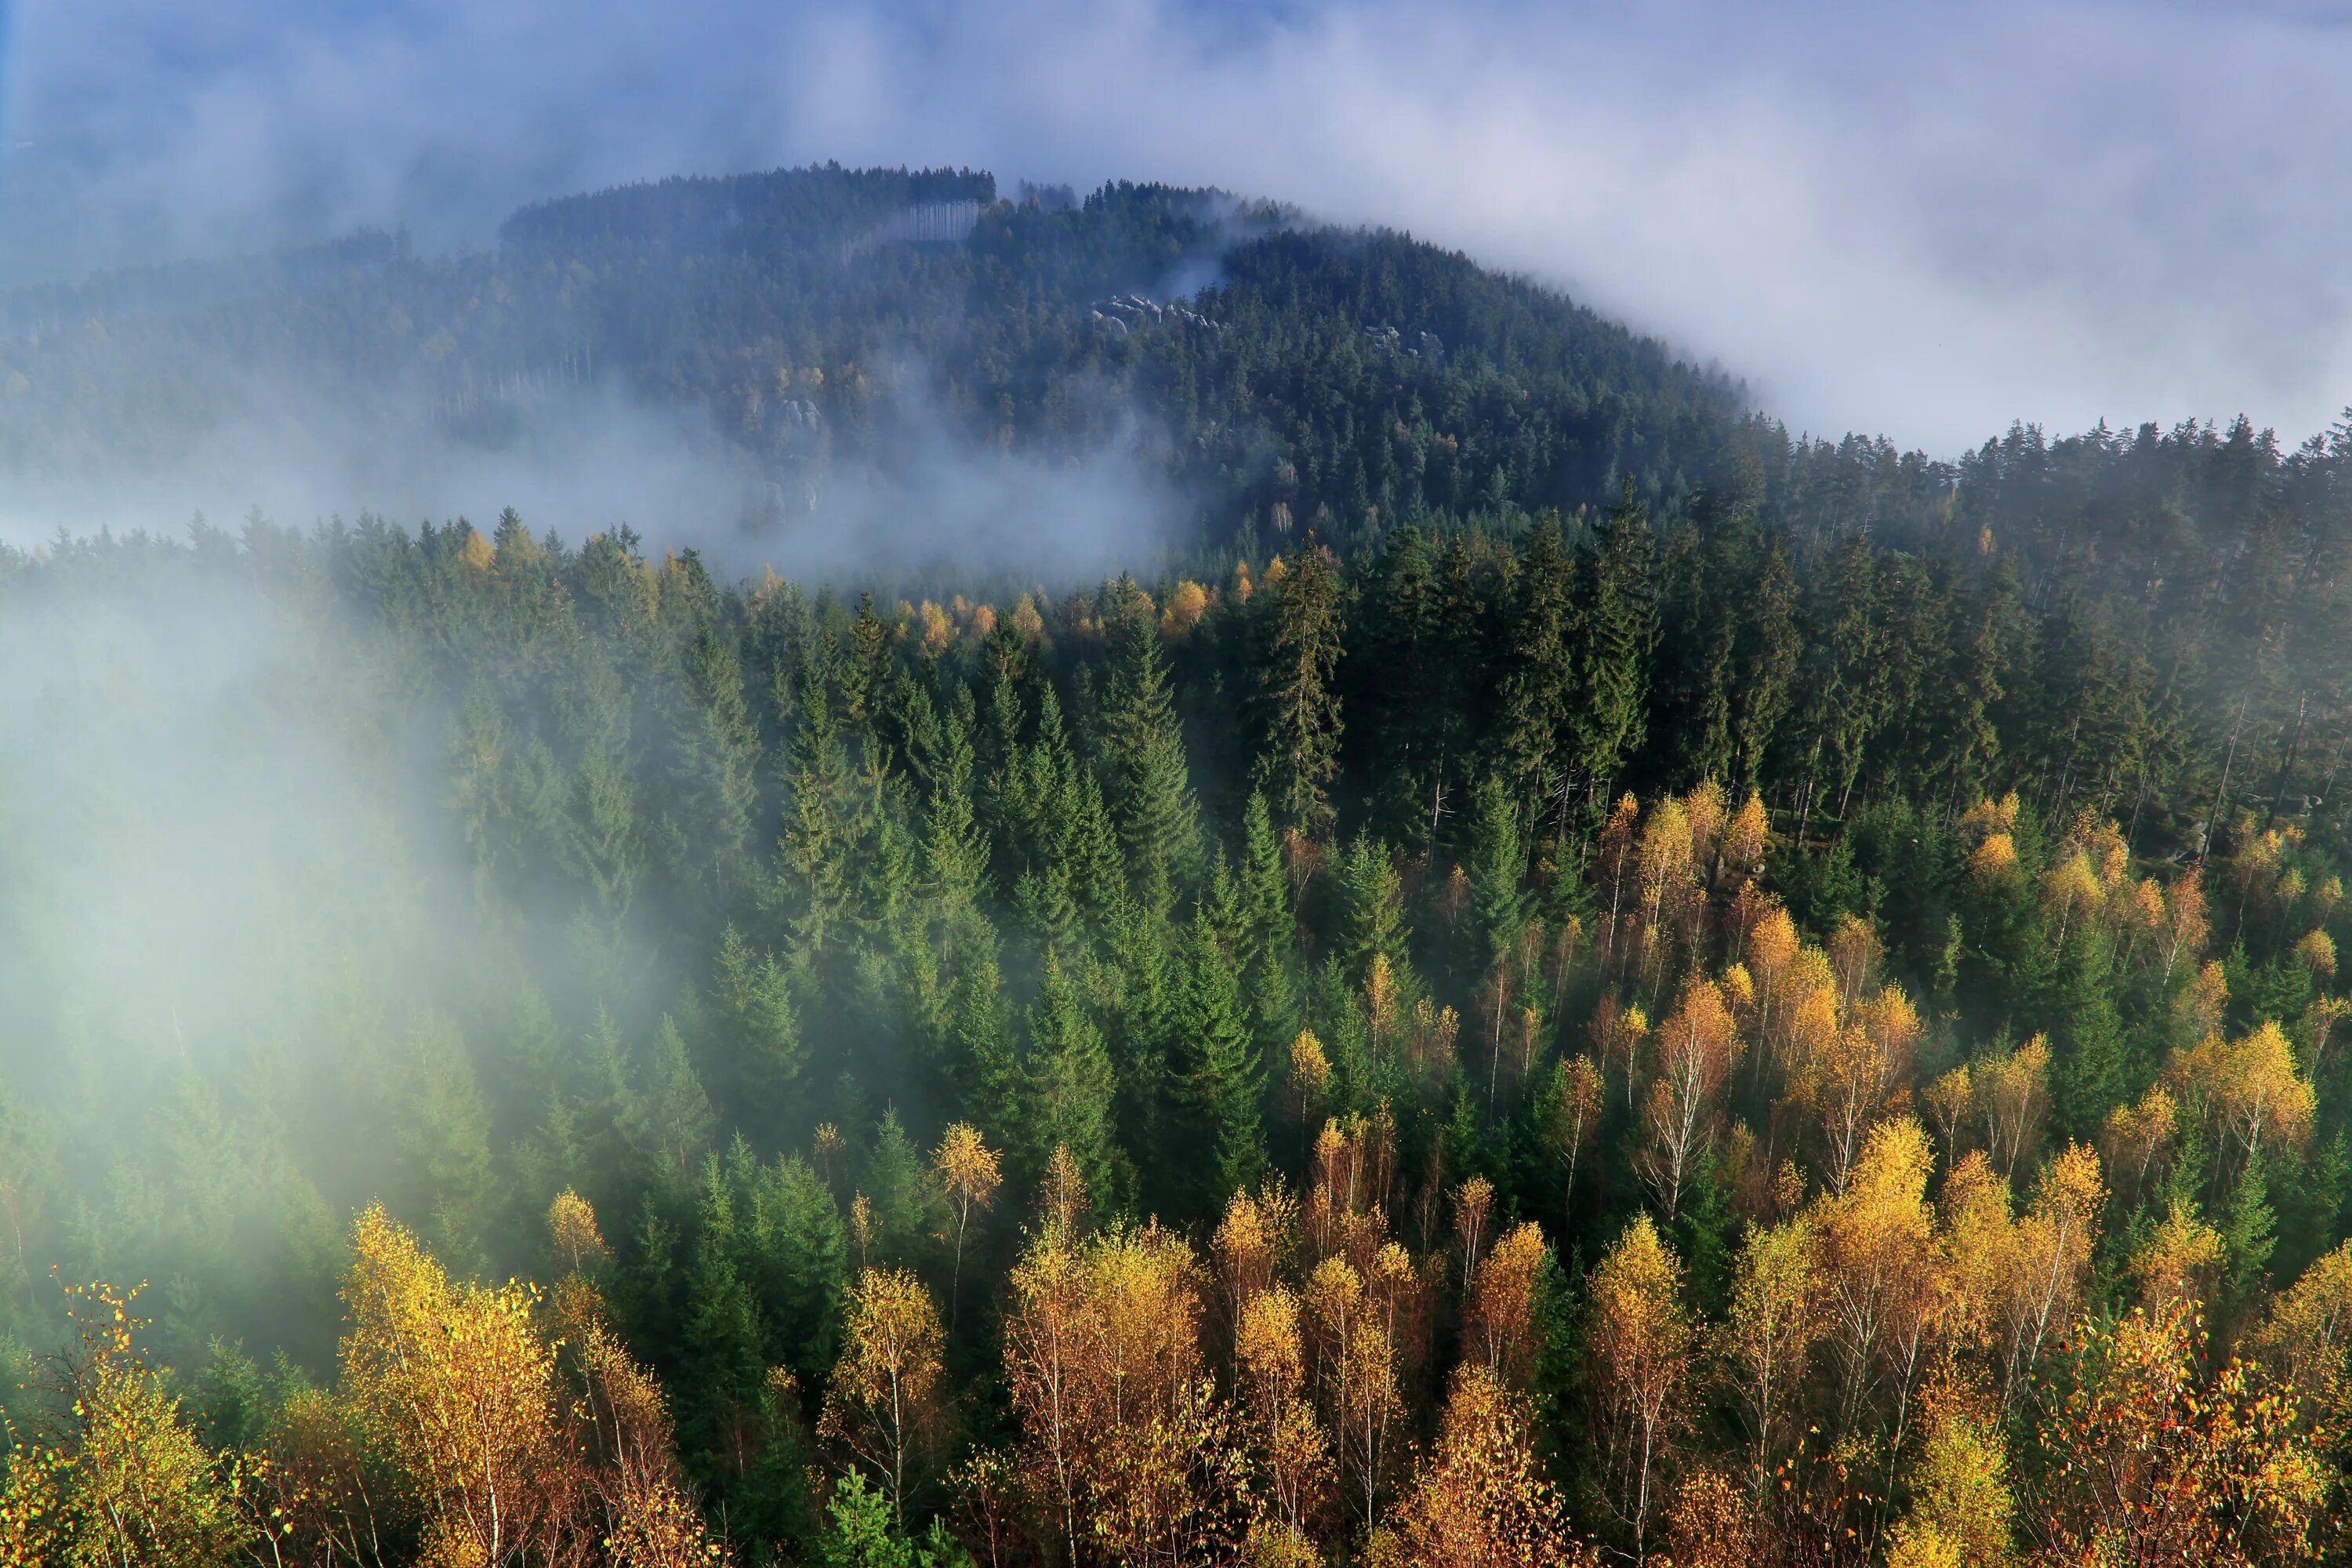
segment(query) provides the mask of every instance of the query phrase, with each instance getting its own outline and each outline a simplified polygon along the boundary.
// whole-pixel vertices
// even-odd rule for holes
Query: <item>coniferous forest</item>
[[[895,565],[861,582],[719,570],[691,539],[525,516],[77,533],[0,555],[0,1564],[932,1568],[968,1564],[2232,1564],[2344,1561],[2352,1416],[2352,923],[2339,772],[2352,741],[2352,425],[2291,445],[2242,421],[2053,437],[2022,425],[1948,463],[1870,438],[1794,439],[1732,384],[1541,289],[1396,235],[1332,232],[1283,209],[1147,186],[1000,200],[988,175],[825,171],[641,187],[525,210],[488,254],[420,258],[398,238],[0,300],[0,446],[20,465],[173,444],[214,414],[203,365],[291,366],[495,441],[499,388],[594,360],[638,395],[710,410],[720,438],[794,476],[904,440],[861,366],[928,380],[958,438],[1062,455],[1128,437],[1188,500],[1186,531],[1107,580]]]

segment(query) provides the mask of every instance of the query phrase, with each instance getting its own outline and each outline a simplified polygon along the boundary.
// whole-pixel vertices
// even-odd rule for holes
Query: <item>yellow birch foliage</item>
[[[1539,1226],[1528,1221],[1504,1234],[1476,1268],[1470,1279],[1465,1315],[1465,1353],[1477,1357],[1491,1374],[1509,1387],[1523,1386],[1541,1349],[1538,1334],[1548,1247]]]
[[[2107,1117],[2101,1136],[2101,1152],[2115,1181],[2126,1186],[2133,1205],[2164,1168],[2177,1127],[2177,1104],[2170,1091],[2159,1084],[2152,1086],[2136,1104],[2116,1107]]]
[[[2026,1214],[2020,1220],[2001,1309],[2004,1390],[2013,1395],[2044,1353],[2066,1330],[2090,1263],[2099,1214],[2105,1198],[2097,1156],[2089,1148],[2072,1143],[2043,1167]]]
[[[2298,1148],[2309,1138],[2317,1108],[2313,1085],[2299,1075],[2291,1044],[2276,1021],[2266,1021],[2237,1041],[2226,1041],[2217,1033],[2210,1033],[2196,1044],[2175,1051],[2166,1071],[2168,1085],[2185,1108],[2189,1107],[2246,1160],[2256,1158],[2267,1144]]]
[[[1271,1180],[1256,1194],[1236,1190],[1210,1243],[1219,1282],[1230,1316],[1228,1328],[1237,1335],[1249,1302],[1274,1284],[1279,1271],[1287,1265],[1297,1247],[1297,1203]]]
[[[1718,1332],[1718,1351],[1749,1434],[1749,1481],[1760,1496],[1778,1450],[1786,1438],[1783,1418],[1801,1391],[1812,1351],[1822,1332],[1819,1238],[1814,1216],[1804,1214],[1773,1227],[1750,1227],[1735,1268],[1728,1313]]]
[[[2112,1329],[2088,1321],[2077,1326],[2074,1373],[2042,1422],[2041,1447],[2054,1458],[2054,1473],[2043,1483],[2035,1522],[2051,1563],[2180,1564],[2226,1568],[2309,1561],[2316,1555],[2315,1528],[2334,1483],[2331,1468],[2315,1449],[2294,1400],[2260,1386],[2244,1363],[2233,1359],[2210,1376],[2200,1373],[2203,1340],[2187,1306],[2178,1302],[2155,1317],[2137,1310]]]
[[[1587,1350],[1599,1403],[1613,1501],[1641,1553],[1663,1489],[1660,1482],[1669,1444],[1685,1415],[1684,1397],[1697,1335],[1681,1299],[1682,1268],[1647,1214],[1637,1215],[1595,1268],[1591,1279]]]
[[[1557,1064],[1549,1114],[1544,1128],[1546,1139],[1563,1173],[1562,1205],[1572,1200],[1579,1166],[1599,1124],[1605,1084],[1601,1070],[1590,1056],[1580,1056]]]
[[[1247,1525],[1241,1450],[1228,1435],[1211,1384],[1199,1373],[1202,1269],[1187,1243],[1157,1226],[1115,1227],[1077,1242],[1066,1228],[1049,1228],[1016,1265],[1005,1331],[1005,1367],[1013,1409],[1021,1423],[1029,1490],[1050,1512],[1053,1534],[1074,1559],[1168,1564],[1236,1551]]]
[[[1332,1257],[1318,1264],[1308,1279],[1307,1299],[1319,1384],[1337,1447],[1341,1485],[1349,1510],[1368,1531],[1378,1523],[1381,1501],[1393,1461],[1391,1432],[1403,1412],[1394,1339],[1361,1275],[1345,1258]]]
[[[1745,883],[1761,873],[1769,839],[1769,814],[1759,794],[1753,791],[1726,826],[1721,841],[1721,858],[1725,874],[1736,883]]]
[[[1668,1558],[1675,1568],[1756,1568],[1763,1561],[1763,1540],[1754,1499],[1720,1468],[1706,1467],[1696,1469],[1678,1486],[1667,1521]]]
[[[705,1568],[729,1561],[724,1546],[713,1540],[689,1497],[677,1463],[667,1405],[649,1372],[635,1362],[599,1317],[584,1323],[578,1350],[587,1394],[579,1409],[592,1422],[591,1447],[596,1458],[593,1483],[605,1512],[602,1538],[614,1568]]]
[[[2019,1163],[2031,1148],[2048,1103],[2047,1081],[2050,1056],[2046,1036],[2035,1034],[2021,1047],[2000,1056],[1984,1058],[1969,1070],[1974,1111],[1989,1158],[2004,1177],[2014,1177]]]
[[[1893,1532],[1888,1563],[1952,1563],[1963,1568],[2007,1568],[2016,1561],[2013,1530],[2014,1501],[2010,1484],[2007,1451],[1998,1425],[1964,1409],[1950,1406],[1929,1413],[1924,1443],[1909,1474],[1910,1507]]]
[[[2273,1300],[2265,1321],[2252,1340],[2252,1351],[2286,1388],[2293,1391],[2313,1412],[2338,1417],[2344,1411],[2347,1394],[2347,1352],[2352,1345],[2352,1241],[2347,1241],[2311,1264],[2300,1279]]]
[[[1396,1560],[1423,1568],[1555,1568],[1586,1559],[1568,1531],[1562,1499],[1535,1466],[1533,1426],[1524,1401],[1482,1367],[1472,1363],[1456,1373],[1436,1441],[1397,1512],[1394,1529]]]
[[[1696,973],[1687,979],[1674,1014],[1657,1029],[1654,1076],[1643,1109],[1643,1144],[1636,1154],[1636,1166],[1669,1218],[1674,1218],[1698,1159],[1713,1141],[1722,1093],[1740,1058],[1742,1044],[1719,985]]]
[[[908,1468],[927,1451],[935,1435],[943,1337],[939,1315],[926,1287],[908,1270],[868,1268],[863,1271],[852,1290],[845,1316],[844,1340],[819,1426],[820,1434],[841,1443],[878,1474],[897,1509],[903,1510]]]
[[[2193,1310],[2201,1307],[2225,1253],[2220,1232],[2176,1205],[2131,1258],[2131,1272],[2140,1287],[2141,1304],[2152,1314],[2160,1315],[2179,1304]]]
[[[373,1205],[356,1221],[343,1293],[352,1325],[340,1350],[340,1389],[367,1445],[392,1466],[403,1492],[422,1515],[430,1562],[501,1568],[547,1560],[579,1529],[583,1502],[576,1457],[562,1433],[554,1348],[535,1330],[536,1292],[520,1284],[492,1288],[452,1282],[407,1230]]]
[[[991,1207],[1003,1179],[998,1154],[988,1147],[978,1129],[963,1121],[947,1127],[932,1157],[932,1167],[946,1194],[955,1221],[951,1273],[951,1315],[960,1302],[961,1259],[972,1215]]]
[[[1298,1299],[1285,1286],[1253,1294],[1243,1314],[1236,1346],[1239,1391],[1253,1428],[1273,1517],[1290,1531],[1303,1531],[1320,1508],[1332,1482],[1329,1442],[1303,1393],[1307,1376]]]
[[[275,1521],[255,1521],[244,1505],[245,1467],[207,1451],[182,1417],[179,1404],[132,1349],[135,1331],[145,1325],[130,1311],[138,1291],[120,1295],[104,1285],[68,1288],[68,1307],[79,1342],[67,1364],[61,1395],[70,1395],[70,1412],[44,1443],[12,1440],[0,1489],[0,1568],[226,1568],[253,1548],[267,1552],[280,1527]]]
[[[1840,1407],[1849,1424],[1873,1394],[1882,1372],[1891,1365],[1898,1374],[1898,1398],[1916,1367],[1907,1332],[1916,1325],[1919,1305],[1931,1289],[1933,1217],[1924,1195],[1932,1157],[1925,1133],[1916,1121],[1904,1116],[1873,1128],[1845,1192],[1819,1199],[1829,1342],[1840,1365]]]
[[[551,1203],[547,1215],[554,1255],[563,1262],[569,1273],[582,1273],[605,1261],[610,1257],[592,1205],[572,1188],[566,1187]]]

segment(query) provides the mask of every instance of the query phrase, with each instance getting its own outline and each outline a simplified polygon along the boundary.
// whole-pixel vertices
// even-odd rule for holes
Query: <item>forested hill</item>
[[[2052,437],[2023,425],[1948,463],[1864,438],[1799,442],[1722,385],[1548,294],[1394,237],[1337,234],[1212,195],[1133,188],[1001,203],[986,175],[823,172],[616,191],[519,214],[495,254],[420,259],[394,240],[12,300],[10,438],[67,465],[180,437],[214,414],[217,360],[309,375],[313,393],[491,445],[568,374],[717,412],[709,439],[814,484],[910,437],[890,375],[923,375],[965,439],[1063,457],[1134,434],[1193,489],[1200,535],[1133,574],[902,573],[881,590],[714,570],[704,552],[559,515],[64,535],[0,563],[0,1563],[339,1568],[1551,1565],[2055,1568],[2345,1562],[2352,1400],[2352,848],[2340,773],[2352,742],[2352,426],[2288,447],[2242,421]]]
[[[380,234],[292,257],[109,277],[0,300],[0,463],[23,472],[73,472],[94,462],[167,462],[247,409],[325,406],[386,439],[432,430],[495,449],[550,395],[604,377],[655,405],[707,414],[710,437],[749,454],[796,510],[824,497],[832,466],[933,434],[908,428],[913,403],[972,443],[1056,457],[1139,438],[1186,494],[1202,542],[1277,547],[1294,529],[1343,542],[1395,521],[1511,502],[1531,509],[1599,503],[1629,474],[1654,500],[1685,498],[1741,408],[1737,388],[1549,291],[1398,235],[1333,230],[1218,193],[1118,184],[1075,203],[1057,191],[1003,200],[987,174],[820,169],[719,179],[678,179],[542,204],[514,215],[493,250],[429,258]]]

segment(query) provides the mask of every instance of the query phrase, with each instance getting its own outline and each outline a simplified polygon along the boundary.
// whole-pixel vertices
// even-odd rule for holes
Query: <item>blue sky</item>
[[[244,248],[402,221],[428,244],[479,240],[519,201],[622,180],[810,161],[954,163],[1082,184],[1127,174],[1281,196],[1332,218],[1398,225],[1549,281],[1749,378],[1771,409],[1812,431],[1876,430],[1947,454],[2023,417],[2055,426],[2245,413],[2299,439],[2352,402],[2351,31],[2341,7],[2082,3],[1937,6],[1294,3],[1273,8],[1164,0],[938,0],[884,7],[696,0],[656,6],[596,0],[16,0],[7,28],[0,113],[0,279]]]

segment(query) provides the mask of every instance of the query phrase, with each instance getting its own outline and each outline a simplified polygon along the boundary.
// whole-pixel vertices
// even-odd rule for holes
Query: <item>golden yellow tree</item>
[[[1812,1215],[1800,1215],[1780,1226],[1749,1229],[1735,1269],[1728,1314],[1719,1331],[1720,1354],[1750,1437],[1748,1482],[1755,1502],[1762,1502],[1783,1433],[1782,1418],[1803,1386],[1811,1353],[1822,1332],[1818,1226]]]
[[[1645,1555],[1650,1524],[1660,1493],[1659,1481],[1666,1450],[1684,1417],[1683,1399],[1697,1334],[1681,1300],[1681,1267],[1647,1215],[1637,1215],[1596,1267],[1591,1279],[1587,1352],[1594,1375],[1606,1456],[1614,1480],[1613,1498],[1620,1516],[1631,1531],[1637,1562]]]
[[[1688,978],[1674,1013],[1656,1031],[1654,1075],[1642,1109],[1644,1141],[1636,1157],[1636,1165],[1669,1221],[1677,1216],[1685,1188],[1698,1160],[1713,1142],[1723,1091],[1739,1058],[1741,1043],[1720,986],[1702,975]]]
[[[1271,1178],[1256,1194],[1239,1190],[1233,1194],[1210,1246],[1228,1313],[1227,1328],[1237,1341],[1244,1315],[1253,1299],[1271,1287],[1296,1250],[1298,1205]]]
[[[1064,1552],[1075,1556],[1078,1536],[1078,1510],[1084,1496],[1091,1412],[1086,1407],[1093,1387],[1089,1373],[1099,1336],[1085,1269],[1066,1227],[1050,1225],[1015,1266],[1011,1279],[1013,1300],[1004,1322],[1004,1358],[1011,1405],[1022,1429],[1031,1491],[1053,1511]]]
[[[951,1329],[960,1300],[961,1257],[972,1214],[988,1209],[1003,1180],[998,1154],[988,1147],[976,1127],[958,1121],[945,1131],[932,1158],[933,1169],[944,1189],[955,1220],[950,1313]]]
[[[1917,1308],[1931,1288],[1933,1217],[1925,1197],[1932,1158],[1924,1131],[1910,1118],[1897,1118],[1872,1130],[1844,1193],[1822,1197],[1819,1206],[1828,1340],[1837,1359],[1840,1380],[1839,1409],[1843,1425],[1852,1427],[1877,1386],[1879,1376],[1891,1367],[1906,1380],[1896,1391],[1898,1406],[1908,1391],[1907,1377],[1916,1367],[1901,1342]]]
[[[1953,1398],[1938,1402],[1925,1422],[1925,1439],[1909,1475],[1910,1507],[1892,1532],[1889,1563],[1952,1563],[1957,1568],[2007,1568],[2017,1560],[2013,1534],[2014,1500],[2011,1489],[2007,1452],[1999,1424]]]
[[[1290,1533],[1303,1536],[1321,1506],[1331,1479],[1329,1441],[1304,1394],[1306,1363],[1299,1300],[1286,1287],[1276,1287],[1250,1296],[1237,1333],[1236,1354],[1240,1395],[1255,1433],[1272,1515]]]
[[[635,1361],[599,1315],[578,1329],[578,1352],[584,1395],[576,1408],[591,1426],[592,1484],[604,1508],[603,1543],[614,1568],[711,1568],[730,1559],[722,1543],[713,1539],[690,1498],[677,1462],[667,1402],[649,1372]]]
[[[2347,1394],[2347,1359],[2352,1345],[2352,1242],[2345,1242],[2311,1264],[2294,1284],[2273,1299],[2265,1320],[2251,1340],[2251,1349],[2287,1394],[2298,1401],[2311,1416],[2341,1420]]]
[[[179,1403],[134,1350],[134,1337],[145,1321],[131,1315],[137,1290],[122,1295],[101,1284],[67,1289],[67,1310],[76,1331],[76,1346],[55,1363],[65,1413],[37,1442],[14,1434],[0,1487],[0,1565],[13,1568],[226,1568],[253,1548],[267,1553],[279,1545],[283,1521],[256,1515],[246,1500],[250,1480],[246,1465],[208,1451],[182,1417]]]
[[[1336,1436],[1340,1473],[1352,1509],[1367,1532],[1378,1523],[1381,1501],[1393,1461],[1391,1431],[1403,1411],[1394,1340],[1360,1274],[1345,1258],[1325,1258],[1308,1277],[1306,1304],[1312,1329],[1316,1364],[1331,1427]]]
[[[2158,1316],[2179,1304],[2196,1311],[2203,1305],[2224,1255],[2224,1242],[2217,1230],[2176,1205],[2131,1258],[2131,1272],[2139,1284],[2142,1307]]]
[[[2039,1440],[2055,1462],[2037,1498],[2036,1525],[2052,1563],[2210,1565],[2224,1568],[2312,1561],[2318,1555],[2315,1532],[2336,1479],[2304,1426],[2296,1401],[2263,1388],[2246,1364],[2232,1359],[2209,1376],[2200,1374],[2203,1338],[2188,1307],[2177,1301],[2155,1317],[2137,1310],[2112,1329],[2089,1321],[2077,1325],[2072,1363],[2063,1391],[2053,1390]]]
[[[1556,1065],[1549,1116],[1543,1130],[1551,1151],[1562,1168],[1562,1208],[1563,1219],[1572,1203],[1580,1162],[1599,1124],[1602,1106],[1603,1082],[1601,1072],[1591,1057],[1581,1055]]]
[[[2055,1336],[2065,1330],[2088,1268],[2105,1194],[2097,1156],[2085,1146],[2073,1144],[2044,1165],[2027,1212],[2018,1222],[2011,1277],[2004,1287],[2002,1357],[2005,1396],[2014,1397]]]
[[[2316,1110],[2315,1091],[2299,1071],[2291,1044],[2278,1023],[2267,1020],[2241,1040],[2226,1041],[2218,1034],[2209,1034],[2195,1045],[2175,1052],[2167,1070],[2168,1086],[2189,1112],[2212,1129],[2239,1170],[2259,1159],[2266,1146],[2299,1147],[2310,1135]]]
[[[1843,1021],[1822,1030],[1820,1041],[1802,1057],[1791,1097],[1810,1108],[1822,1146],[1822,1177],[1832,1192],[1842,1192],[1868,1131],[1907,1075],[1910,1054],[1921,1030],[1916,1015],[1899,987],[1887,986],[1857,1002],[1842,1005]]]
[[[895,1512],[903,1520],[909,1467],[929,1447],[937,1427],[943,1336],[936,1309],[925,1286],[908,1270],[866,1268],[854,1286],[845,1316],[844,1340],[819,1426],[820,1434],[839,1442],[876,1471],[888,1489]]]
[[[1545,1274],[1550,1253],[1539,1226],[1527,1221],[1502,1236],[1479,1263],[1470,1278],[1464,1314],[1465,1354],[1476,1358],[1495,1378],[1510,1387],[1523,1387],[1542,1348],[1539,1338]]]
[[[566,1186],[551,1203],[547,1215],[552,1249],[570,1274],[583,1274],[604,1262],[610,1256],[592,1205],[574,1190]]]
[[[562,1433],[555,1351],[536,1327],[537,1293],[527,1286],[486,1287],[452,1282],[407,1230],[373,1205],[355,1223],[343,1294],[352,1326],[340,1349],[340,1391],[364,1444],[392,1467],[403,1492],[420,1505],[425,1563],[504,1568],[555,1559],[581,1531],[587,1502],[578,1456]]]
[[[1717,1468],[1702,1466],[1685,1478],[1678,1487],[1666,1521],[1668,1542],[1667,1558],[1675,1568],[1753,1568],[1764,1560],[1764,1536],[1755,1498]]]
[[[2099,1149],[2118,1186],[2127,1186],[2127,1204],[2135,1206],[2151,1181],[2163,1172],[2178,1125],[2177,1105],[2170,1092],[2161,1084],[2151,1086],[2137,1102],[2112,1109],[2102,1130]]]
[[[1393,1532],[1398,1561],[1424,1568],[1558,1568],[1587,1558],[1569,1533],[1561,1498],[1535,1468],[1532,1425],[1523,1399],[1497,1381],[1486,1368],[1474,1363],[1462,1368],[1454,1379],[1434,1446],[1397,1511]]]

